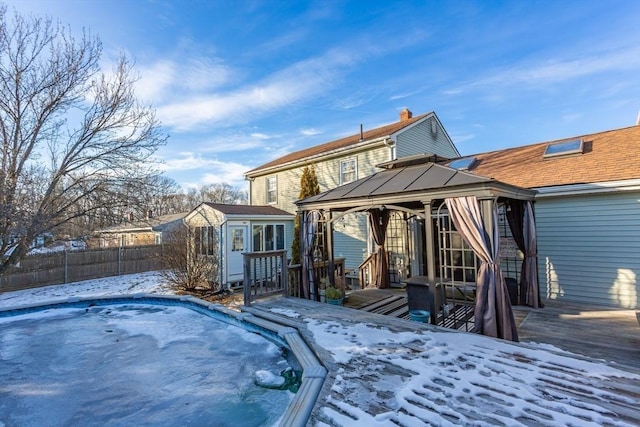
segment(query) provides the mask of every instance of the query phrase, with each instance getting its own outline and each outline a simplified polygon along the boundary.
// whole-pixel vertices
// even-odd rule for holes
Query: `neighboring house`
[[[314,166],[321,192],[358,180],[379,171],[376,165],[411,155],[430,154],[446,158],[454,158],[460,155],[438,118],[434,112],[415,116],[405,108],[400,113],[400,121],[370,130],[365,130],[347,137],[291,153],[244,173],[249,182],[249,196],[251,205],[271,205],[291,213],[296,213],[295,201],[299,198],[300,180],[304,166]],[[343,221],[334,234],[335,247],[339,250],[338,256],[347,258],[346,268],[355,269],[367,256],[370,242],[366,225],[366,215],[354,214]]]
[[[216,255],[219,260],[220,283],[227,287],[235,287],[243,281],[243,253],[282,250],[290,251],[293,237],[293,231],[294,215],[273,206],[258,206],[219,204],[204,202],[185,216],[184,221],[195,235],[196,251],[201,255]],[[212,253],[217,250],[217,254]]]
[[[640,308],[640,291],[638,283],[640,276],[640,125],[630,127],[464,157],[469,164],[467,171],[476,175],[493,178],[499,181],[537,191],[535,198],[535,212],[537,225],[539,276],[542,297],[626,308]]]
[[[154,217],[150,215],[144,220],[134,221],[131,218],[121,224],[96,231],[88,240],[86,245],[90,248],[103,248],[120,247],[141,246],[159,244],[163,243],[163,236],[172,231],[175,227],[182,226],[186,213],[181,213]]]

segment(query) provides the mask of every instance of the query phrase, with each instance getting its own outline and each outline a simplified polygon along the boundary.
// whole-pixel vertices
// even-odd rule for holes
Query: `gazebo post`
[[[425,223],[425,229],[426,261],[427,277],[430,282],[434,282],[436,278],[436,270],[434,238],[433,228],[431,222],[431,200],[424,203]]]

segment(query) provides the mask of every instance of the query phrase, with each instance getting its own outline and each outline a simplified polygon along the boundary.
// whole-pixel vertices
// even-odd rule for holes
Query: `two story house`
[[[249,196],[251,205],[270,205],[291,213],[296,213],[295,202],[299,197],[300,179],[305,166],[314,166],[321,192],[353,182],[379,171],[376,165],[395,160],[401,157],[424,154],[434,155],[446,159],[459,157],[460,155],[439,119],[434,112],[414,116],[407,108],[400,112],[398,121],[379,127],[367,130],[360,127],[361,131],[349,136],[294,152],[264,164],[245,173],[245,177],[249,182]],[[333,237],[335,246],[338,250],[337,256],[346,258],[347,269],[355,269],[368,255],[369,239],[366,224],[366,215],[357,213],[344,218],[336,229]],[[406,240],[397,241],[398,246],[406,245]],[[398,259],[397,263],[406,265],[405,259]],[[292,236],[287,236],[287,245],[292,241]]]

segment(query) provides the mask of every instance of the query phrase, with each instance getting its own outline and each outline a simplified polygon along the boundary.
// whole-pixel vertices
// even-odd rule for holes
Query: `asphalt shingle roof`
[[[476,162],[469,171],[474,174],[492,178],[502,182],[525,188],[531,188],[575,184],[583,184],[634,179],[640,178],[640,125],[590,134],[497,151],[475,154]],[[548,144],[566,141],[582,138],[584,142],[584,153],[547,158],[542,157]]]
[[[407,120],[395,122],[387,125],[363,132],[362,139],[359,133],[336,140],[293,152],[246,172],[246,175],[265,169],[276,166],[282,165],[299,160],[335,150],[348,147],[363,142],[391,135],[408,126],[434,113],[426,113],[411,118]]]

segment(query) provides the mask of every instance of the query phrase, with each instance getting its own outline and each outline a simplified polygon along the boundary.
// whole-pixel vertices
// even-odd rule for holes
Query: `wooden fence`
[[[161,269],[162,265],[161,257],[162,253],[162,245],[98,249],[81,251],[68,251],[28,256],[22,259],[19,264],[10,268],[5,274],[0,276],[0,292],[12,291],[99,278],[157,270]]]

